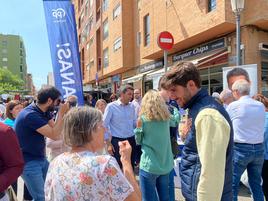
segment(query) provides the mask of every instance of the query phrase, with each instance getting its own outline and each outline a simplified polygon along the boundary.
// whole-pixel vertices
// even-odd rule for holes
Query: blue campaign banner
[[[50,48],[54,76],[56,88],[60,90],[64,99],[71,95],[76,95],[78,98],[78,105],[84,105],[83,93],[82,78],[81,80],[80,60],[78,46],[77,34],[74,11],[74,7],[70,0],[43,0],[46,22]]]

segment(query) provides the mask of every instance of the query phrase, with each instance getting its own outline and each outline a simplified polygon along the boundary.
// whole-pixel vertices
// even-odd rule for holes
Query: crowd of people
[[[77,97],[73,95],[62,101],[60,92],[54,87],[43,88],[38,93],[35,101],[26,105],[17,100],[12,100],[1,104],[1,111],[5,111],[0,124],[0,201],[10,201],[8,191],[17,194],[17,179],[20,175],[25,183],[24,192],[24,200],[46,201],[113,200],[142,201],[175,201],[174,184],[174,160],[180,153],[181,159],[180,168],[181,190],[186,201],[237,201],[241,176],[246,170],[248,174],[248,181],[252,197],[256,201],[268,200],[268,99],[260,93],[250,98],[250,87],[251,83],[247,71],[241,68],[235,68],[227,73],[228,88],[219,93],[213,93],[211,97],[206,89],[202,89],[199,71],[192,62],[181,62],[172,68],[160,79],[158,90],[149,90],[142,98],[140,89],[135,89],[129,85],[122,86],[116,95],[112,93],[109,104],[103,99],[96,100],[91,96],[86,97],[86,106],[77,106]],[[177,138],[181,138],[184,143],[183,151],[179,153]],[[135,176],[139,176],[139,185],[138,183]]]

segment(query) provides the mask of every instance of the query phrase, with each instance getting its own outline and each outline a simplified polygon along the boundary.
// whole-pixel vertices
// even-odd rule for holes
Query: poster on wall
[[[250,64],[248,65],[235,66],[229,67],[224,67],[222,68],[223,72],[223,89],[224,89],[228,88],[227,79],[227,73],[234,68],[239,67],[244,69],[248,72],[251,83],[250,96],[254,96],[258,91],[258,83],[257,64]]]

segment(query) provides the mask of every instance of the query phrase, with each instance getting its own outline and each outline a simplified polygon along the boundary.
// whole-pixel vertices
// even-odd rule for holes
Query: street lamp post
[[[244,0],[231,0],[232,11],[234,12],[236,19],[236,56],[237,56],[236,60],[236,64],[238,67],[241,63],[241,59],[240,44],[240,15],[244,8]]]

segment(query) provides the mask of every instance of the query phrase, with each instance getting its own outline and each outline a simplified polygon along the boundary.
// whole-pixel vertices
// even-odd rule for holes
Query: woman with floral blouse
[[[130,160],[131,151],[131,147],[127,141],[124,141],[119,144],[120,148],[121,159],[123,166],[122,172],[114,157],[107,155],[96,155],[97,151],[103,149],[104,143],[104,135],[105,129],[103,126],[101,111],[88,107],[78,107],[70,110],[64,119],[63,134],[65,143],[72,148],[70,152],[66,152],[60,155],[51,162],[48,172],[45,185],[45,196],[47,201],[82,201],[86,200],[90,201],[109,200],[121,200],[134,201],[141,200],[141,194],[133,173]]]

